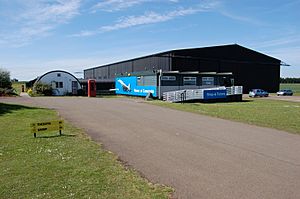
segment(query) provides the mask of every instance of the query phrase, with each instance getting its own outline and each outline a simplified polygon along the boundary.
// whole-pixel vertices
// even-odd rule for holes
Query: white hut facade
[[[52,94],[57,96],[61,96],[69,94],[76,95],[78,94],[78,90],[82,88],[79,81],[75,76],[68,72],[59,70],[54,70],[56,71],[52,71],[48,72],[41,76],[36,80],[35,84],[41,83],[51,85],[52,90]]]

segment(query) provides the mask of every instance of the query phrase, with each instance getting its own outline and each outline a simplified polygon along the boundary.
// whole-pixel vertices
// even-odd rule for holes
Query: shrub
[[[85,93],[83,89],[78,89],[77,92],[77,96],[85,96]]]
[[[33,95],[33,92],[31,88],[27,90],[28,95],[31,96]]]
[[[39,83],[41,82],[37,83],[34,85],[34,89],[33,89],[35,94],[42,94],[47,96],[51,96],[52,94],[52,89],[51,85],[43,83]]]
[[[10,72],[0,68],[0,88],[9,89],[10,89],[12,84],[11,85],[10,76]]]
[[[0,88],[0,96],[14,96],[18,95],[16,92],[16,90],[12,88]]]

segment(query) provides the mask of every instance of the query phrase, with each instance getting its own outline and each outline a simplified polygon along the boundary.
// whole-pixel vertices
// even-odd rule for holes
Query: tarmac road
[[[95,140],[103,143],[105,148],[117,154],[121,159],[141,173],[152,182],[164,184],[174,187],[176,191],[173,197],[180,198],[293,198],[300,198],[300,136],[272,129],[259,127],[185,112],[154,106],[137,99],[117,98],[113,99],[68,97],[34,98],[21,98],[8,99],[12,103],[22,103],[57,109],[64,118],[84,130]],[[7,101],[6,99],[0,99],[0,102]]]

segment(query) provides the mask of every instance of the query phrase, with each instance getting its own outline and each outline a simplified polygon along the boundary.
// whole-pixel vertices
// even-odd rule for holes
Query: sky
[[[65,70],[80,78],[83,74],[83,70],[92,67],[138,57],[150,54],[176,49],[201,47],[232,44],[238,44],[281,60],[291,66],[281,66],[281,77],[300,77],[300,0],[148,0],[0,0],[0,67],[10,71],[11,77],[20,80],[31,80],[51,70]]]

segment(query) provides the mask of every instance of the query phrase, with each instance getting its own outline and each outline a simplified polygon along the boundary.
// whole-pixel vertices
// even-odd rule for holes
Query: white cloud
[[[298,35],[288,35],[290,36],[285,36],[281,38],[277,38],[272,40],[270,40],[261,41],[255,45],[260,48],[275,47],[283,46],[287,45],[292,46],[296,44],[296,45],[300,44],[300,36]]]
[[[58,25],[66,23],[70,20],[75,16],[79,14],[79,11],[81,0],[57,0],[52,2],[44,1],[32,0],[30,1],[22,2],[16,5],[21,8],[22,12],[18,13],[12,13],[9,17],[10,19],[6,25],[9,28],[6,31],[2,29],[0,32],[1,39],[0,43],[5,44],[11,46],[17,47],[25,45],[31,42],[31,40],[46,36],[50,34]]]
[[[143,15],[137,16],[129,16],[120,18],[115,24],[103,26],[99,28],[96,30],[85,30],[80,32],[80,33],[72,35],[73,36],[79,36],[77,37],[86,36],[90,36],[106,32],[133,27],[135,26],[151,24],[164,22],[175,19],[176,18],[194,14],[211,10],[212,9],[217,5],[216,2],[211,3],[203,4],[196,6],[192,8],[180,8],[176,10],[168,12],[163,14],[155,12],[147,12]]]
[[[100,10],[110,12],[117,11],[131,7],[145,2],[146,0],[108,0],[97,3],[94,7],[93,5],[93,11]]]
[[[135,26],[149,24],[163,22],[168,21],[177,17],[181,16],[190,15],[195,13],[199,11],[194,9],[190,8],[188,9],[183,9],[170,12],[165,14],[161,14],[153,12],[149,12],[143,15],[139,16],[133,16],[125,17],[121,19],[115,24],[107,26],[103,26],[100,28],[100,32],[104,32],[116,30]]]
[[[181,17],[183,16],[195,14],[199,12],[202,12],[207,11],[213,8],[214,4],[209,3],[211,4],[204,4],[190,8],[182,8],[163,14],[158,13],[154,12],[148,12],[143,15],[139,16],[134,16],[124,17],[122,18],[115,24],[107,26],[104,26],[100,28],[100,32],[104,32],[109,31],[121,29],[139,25],[149,24],[163,22],[171,20],[177,17]]]
[[[237,15],[233,13],[228,12],[228,11],[221,10],[218,12],[224,16],[237,21],[245,22],[250,24],[262,26],[260,25],[267,25],[264,22],[248,17]]]
[[[102,1],[93,6],[92,10],[95,12],[98,10],[109,12],[113,12],[123,10],[137,5],[145,3],[161,1],[162,0],[105,0],[103,1]],[[163,0],[166,2],[178,3],[180,1],[178,0]]]

